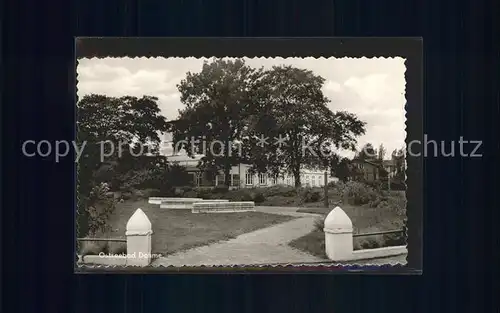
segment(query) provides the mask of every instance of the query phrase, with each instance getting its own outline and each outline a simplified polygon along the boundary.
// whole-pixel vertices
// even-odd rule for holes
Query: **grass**
[[[325,252],[325,247],[324,232],[316,230],[308,234],[293,241],[289,243],[290,246],[297,249],[308,253],[314,256],[324,259],[328,259],[328,258]]]
[[[294,217],[257,212],[225,213],[212,214],[206,213],[193,214],[190,210],[172,210],[160,209],[158,205],[148,204],[145,200],[119,202],[109,221],[112,232],[98,236],[105,238],[124,238],[126,223],[137,208],[141,208],[151,221],[154,233],[152,237],[152,252],[164,255],[237,237],[242,234],[294,219]]]
[[[367,205],[362,206],[346,205],[342,204],[340,206],[352,220],[354,233],[368,233],[401,229],[403,225],[403,220],[392,207],[382,207],[374,208]],[[295,248],[321,258],[326,258],[325,249],[325,235],[323,231],[323,218],[334,208],[314,207],[298,209],[298,212],[320,214],[324,217],[319,219],[315,225],[315,229],[310,233],[291,242],[289,245]],[[367,249],[389,246],[402,245],[406,244],[403,236],[396,234],[390,234],[386,235],[381,235],[353,238],[354,250]]]

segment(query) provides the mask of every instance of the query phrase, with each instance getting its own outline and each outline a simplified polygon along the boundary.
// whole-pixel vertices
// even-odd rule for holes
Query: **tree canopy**
[[[188,72],[186,76],[177,86],[181,96],[181,101],[186,107],[179,111],[180,116],[174,127],[173,141],[180,149],[185,149],[190,156],[197,153],[204,154],[200,167],[222,169],[225,174],[225,182],[230,182],[229,175],[231,166],[238,164],[241,160],[239,141],[241,137],[249,111],[252,107],[251,103],[258,98],[257,92],[262,70],[248,67],[242,59],[230,60],[215,59],[210,62],[205,62],[200,72],[196,73]]]
[[[231,166],[241,163],[252,164],[252,170],[259,172],[270,172],[276,176],[286,172],[294,175],[296,184],[300,186],[300,170],[306,167],[329,167],[336,148],[354,150],[358,136],[365,133],[365,123],[359,120],[354,114],[344,111],[332,112],[328,106],[330,100],[323,95],[322,88],[326,80],[310,71],[289,66],[275,66],[268,70],[251,68],[241,59],[232,60],[214,59],[210,62],[205,62],[200,72],[196,73],[189,72],[178,86],[181,96],[181,102],[185,105],[174,128],[174,144],[187,150],[188,155],[199,153],[205,155],[200,166],[224,170],[227,183]],[[223,142],[223,147],[219,144],[211,146],[214,141]]]
[[[244,139],[248,161],[260,171],[283,172],[291,173],[295,179],[296,186],[300,186],[300,170],[309,167],[327,167],[335,153],[335,148],[354,149],[358,137],[365,132],[365,123],[359,120],[355,115],[345,111],[333,112],[328,107],[329,99],[324,96],[322,89],[325,80],[311,71],[288,66],[276,66],[263,73],[259,102],[260,108],[250,119],[247,135]],[[263,145],[258,138],[268,138],[268,144]],[[283,141],[278,140],[283,137]]]
[[[160,110],[157,104],[158,99],[154,97],[144,96],[140,98],[128,96],[122,97],[112,97],[93,94],[82,97],[77,104],[77,143],[79,147],[83,147],[83,154],[78,161],[78,181],[77,185],[79,222],[82,234],[86,235],[88,223],[89,211],[95,204],[91,202],[92,189],[101,183],[105,182],[116,188],[122,187],[125,182],[129,183],[136,182],[140,184],[154,173],[158,173],[157,169],[161,168],[167,162],[159,157],[145,157],[146,152],[157,152],[160,144],[159,132],[167,131],[168,127],[165,118],[160,114]],[[101,152],[103,147],[105,155]]]

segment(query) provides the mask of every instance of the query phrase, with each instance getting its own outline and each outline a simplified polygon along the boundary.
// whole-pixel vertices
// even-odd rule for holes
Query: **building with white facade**
[[[160,150],[160,154],[166,157],[169,162],[176,163],[185,167],[188,172],[192,177],[195,186],[204,187],[212,187],[224,184],[224,176],[222,172],[214,177],[205,175],[197,166],[203,155],[196,155],[193,157],[188,156],[185,150],[175,151],[172,142],[172,136],[169,132],[163,135],[163,142]],[[240,164],[237,166],[233,166],[230,171],[231,177],[230,187],[235,189],[240,188],[265,187],[276,185],[282,185],[295,186],[295,181],[293,175],[285,175],[276,178],[266,173],[250,173],[251,166],[246,164]],[[319,187],[324,185],[324,170],[317,170],[303,169],[301,172],[301,182],[303,186]],[[328,182],[338,181],[337,177],[331,177],[328,172]]]

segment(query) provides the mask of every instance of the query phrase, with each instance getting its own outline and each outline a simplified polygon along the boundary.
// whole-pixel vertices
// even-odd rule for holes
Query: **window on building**
[[[218,175],[217,176],[217,185],[224,185],[225,180],[225,176],[224,174],[220,174]]]
[[[312,177],[311,184],[312,186],[316,186],[316,176],[313,175]]]
[[[196,174],[191,172],[187,174],[191,175],[190,176],[190,178],[189,183],[195,186],[197,185]]]
[[[259,184],[262,185],[266,185],[267,183],[267,175],[265,174],[259,174]]]
[[[245,177],[245,181],[246,185],[253,185],[253,174],[249,173],[246,173]]]
[[[239,174],[232,174],[232,180],[231,185],[234,186],[239,186],[240,182],[240,178]]]

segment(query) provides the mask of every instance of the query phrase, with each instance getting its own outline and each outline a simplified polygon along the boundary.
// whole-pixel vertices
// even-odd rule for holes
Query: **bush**
[[[351,204],[357,205],[361,205],[368,204],[373,201],[377,199],[378,195],[373,188],[365,184],[360,182],[350,181],[344,187],[342,192],[344,196],[348,198]]]
[[[198,196],[198,192],[195,190],[192,190],[185,192],[183,195],[184,198],[197,198]]]
[[[109,227],[107,224],[108,219],[114,210],[116,202],[113,197],[108,197],[109,187],[106,183],[102,183],[93,187],[87,200],[87,205],[86,209],[89,215],[88,225],[90,234],[94,234],[99,231],[107,231]]]
[[[293,197],[297,195],[297,192],[295,188],[290,186],[283,186],[275,185],[277,186],[272,186],[268,188],[263,188],[263,192],[266,198],[267,197],[280,196],[289,197]]]
[[[379,235],[378,236],[362,237],[358,238],[354,238],[354,250],[368,249],[372,249],[379,248],[387,246],[385,243],[383,236]]]
[[[263,193],[259,192],[256,192],[253,196],[253,201],[256,203],[261,203],[265,201],[266,199],[266,198]]]
[[[101,253],[108,253],[107,248],[107,244],[106,242],[96,241],[83,241],[85,242],[81,242],[81,246],[80,253],[83,257],[87,255],[98,255]]]
[[[158,196],[159,198],[160,191],[157,189],[143,189],[145,190],[141,190],[141,197],[145,198],[146,199],[150,197],[154,197]]]
[[[305,188],[301,190],[300,194],[300,198],[302,202],[302,203],[306,203],[319,202],[322,197],[322,195],[320,191],[312,189],[313,188]]]
[[[113,254],[126,254],[127,252],[127,247],[126,243],[122,242],[108,242],[107,247],[108,253]]]
[[[214,193],[218,193],[219,194],[223,193],[223,194],[228,192],[229,190],[228,186],[222,185],[217,185],[219,186],[215,186],[213,190]]]
[[[314,221],[314,230],[323,232],[324,226],[324,224],[325,218],[319,218]]]
[[[99,255],[100,253],[111,254],[126,254],[127,250],[126,243],[122,242],[117,242],[95,241],[86,241],[81,243],[80,253],[82,256],[91,255]]]

